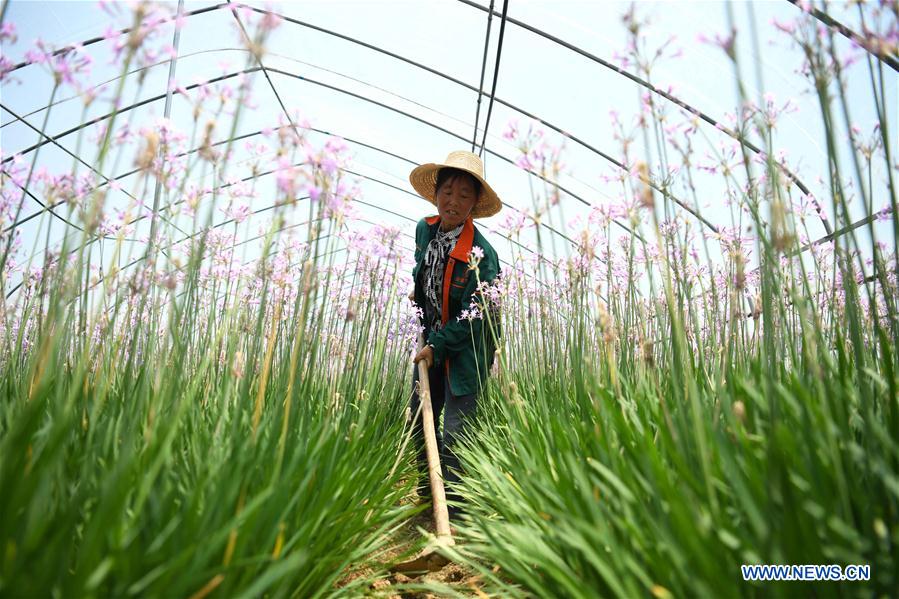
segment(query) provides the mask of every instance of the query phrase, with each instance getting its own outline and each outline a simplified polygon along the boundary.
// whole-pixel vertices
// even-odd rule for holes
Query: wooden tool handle
[[[432,494],[433,509],[437,535],[438,538],[444,537],[452,544],[447,504],[441,469],[439,452],[437,444],[429,382],[429,375],[426,360],[420,360],[417,364],[419,389],[418,393],[421,404],[421,417],[422,417],[430,485]],[[424,347],[424,337],[420,334],[418,348],[420,352]]]

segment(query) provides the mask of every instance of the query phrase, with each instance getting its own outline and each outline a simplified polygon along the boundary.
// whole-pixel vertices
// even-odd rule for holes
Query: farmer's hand
[[[409,293],[408,298],[413,302],[415,301],[414,290]]]
[[[417,364],[420,360],[425,360],[427,368],[430,369],[432,366],[434,361],[433,348],[427,344],[422,350],[418,352],[416,356],[413,358],[413,362]]]

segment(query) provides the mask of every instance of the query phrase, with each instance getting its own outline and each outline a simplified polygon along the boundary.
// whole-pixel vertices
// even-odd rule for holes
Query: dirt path
[[[386,574],[375,581],[369,589],[370,596],[409,599],[450,597],[448,596],[488,597],[481,589],[481,576],[475,572],[458,564],[452,563],[435,572],[430,572],[415,578],[400,573]],[[421,529],[433,534],[435,530],[432,514],[429,509],[407,520],[396,532],[388,542],[387,549],[377,557],[379,561],[388,563],[398,561],[402,555],[422,543]],[[359,577],[370,576],[374,571],[372,567],[362,566],[347,574],[337,586],[343,586]],[[429,583],[446,587],[447,593],[424,591],[409,587]]]

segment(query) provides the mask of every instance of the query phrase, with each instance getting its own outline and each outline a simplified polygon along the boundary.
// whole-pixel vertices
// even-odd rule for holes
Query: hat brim
[[[419,195],[436,206],[435,188],[439,171],[444,168],[452,168],[463,171],[471,175],[481,183],[481,190],[478,200],[472,210],[471,218],[485,218],[497,214],[502,208],[502,203],[499,197],[486,180],[477,173],[458,165],[431,163],[425,163],[412,170],[409,176],[410,183]]]

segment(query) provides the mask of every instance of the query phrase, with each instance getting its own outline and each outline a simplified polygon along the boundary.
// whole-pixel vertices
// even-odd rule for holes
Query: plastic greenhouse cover
[[[737,102],[738,79],[724,50],[731,20],[738,31],[757,29],[757,45],[745,38],[736,46],[747,96],[780,112],[773,151],[796,168],[796,176],[816,198],[827,196],[826,158],[817,101],[799,70],[803,59],[780,29],[801,10],[788,2],[724,3],[692,2],[635,4],[635,11],[650,18],[642,43],[660,55],[648,77],[626,61],[627,31],[621,18],[632,8],[626,3],[510,2],[484,156],[487,177],[506,204],[505,211],[482,222],[496,236],[499,255],[508,260],[512,245],[500,242],[522,212],[532,208],[532,191],[545,189],[545,182],[524,170],[518,149],[506,133],[534,125],[520,110],[537,117],[547,148],[561,148],[564,167],[557,177],[565,222],[541,223],[552,242],[549,254],[561,255],[572,240],[564,231],[624,201],[620,176],[627,175],[615,123],[634,124],[645,101],[665,104],[670,120],[657,124],[656,135],[672,135],[691,122],[700,130],[691,154],[696,173],[694,198],[677,189],[685,204],[701,206],[704,222],[674,203],[670,209],[698,232],[713,233],[734,227],[721,175],[710,173],[717,152],[732,153],[739,162],[738,144],[722,128],[693,117],[655,90],[661,90],[728,128]],[[352,157],[350,169],[361,196],[354,228],[376,223],[402,227],[407,250],[416,220],[434,211],[412,192],[407,177],[414,164],[442,160],[450,150],[472,148],[477,113],[479,143],[485,126],[498,42],[501,3],[496,3],[485,61],[484,44],[488,21],[485,2],[321,2],[246,3],[240,12],[212,2],[185,2],[186,14],[176,49],[168,47],[176,29],[172,22],[159,26],[159,55],[150,57],[124,80],[121,95],[135,124],[152,123],[164,114],[167,91],[222,77],[239,82],[241,71],[251,70],[253,110],[245,111],[238,125],[230,176],[236,180],[252,177],[251,159],[273,166],[276,158],[264,146],[264,133],[288,113],[311,126],[310,139],[322,145],[330,134],[345,139]],[[41,146],[37,169],[91,171],[96,143],[110,105],[97,101],[86,108],[71,90],[60,89],[47,116],[53,79],[40,64],[21,67],[2,86],[2,149],[4,158],[20,152],[29,161],[42,127],[55,141]],[[4,19],[17,25],[19,42],[4,43],[3,54],[14,63],[22,61],[32,39],[39,37],[57,47],[104,36],[110,38],[84,47],[92,59],[91,84],[103,84],[101,99],[119,84],[113,30],[128,24],[97,5],[80,2],[12,2]],[[268,39],[261,66],[242,45],[239,18],[259,18],[254,9],[269,10],[285,18]],[[860,63],[847,71],[847,92],[856,124],[869,131],[878,118],[870,101],[865,101],[865,70]],[[135,178],[132,164],[103,164],[99,180],[118,179],[107,206],[123,211]],[[37,247],[41,194],[34,190],[20,217],[24,248]],[[191,131],[193,103],[177,92],[171,96],[170,119],[176,128]],[[636,136],[629,149],[632,156],[648,156],[654,176],[664,168],[652,153],[655,141]],[[274,176],[257,177],[255,210],[267,207],[274,196]],[[239,234],[251,239],[266,222],[266,211],[249,217]],[[832,13],[850,28],[859,26],[854,12],[838,4]],[[150,219],[140,222],[130,236],[136,246],[145,243]],[[809,237],[815,240],[828,232],[819,218],[808,219]],[[890,105],[896,106],[896,71],[888,70],[886,86]],[[209,185],[214,173],[197,171],[196,186]],[[477,104],[482,62],[486,67],[480,111]],[[55,226],[50,235],[57,241],[73,229]],[[863,206],[851,206],[850,221],[864,217]],[[827,221],[836,222],[829,202],[821,202]],[[522,233],[522,243],[534,246],[533,228]],[[534,31],[534,27],[567,43],[569,48]],[[169,83],[170,59],[176,55],[174,82]],[[93,119],[102,119],[80,132],[75,129]],[[172,221],[186,228],[190,220],[183,216]],[[94,258],[102,260],[106,251],[101,247]],[[851,42],[837,39],[848,51]]]

